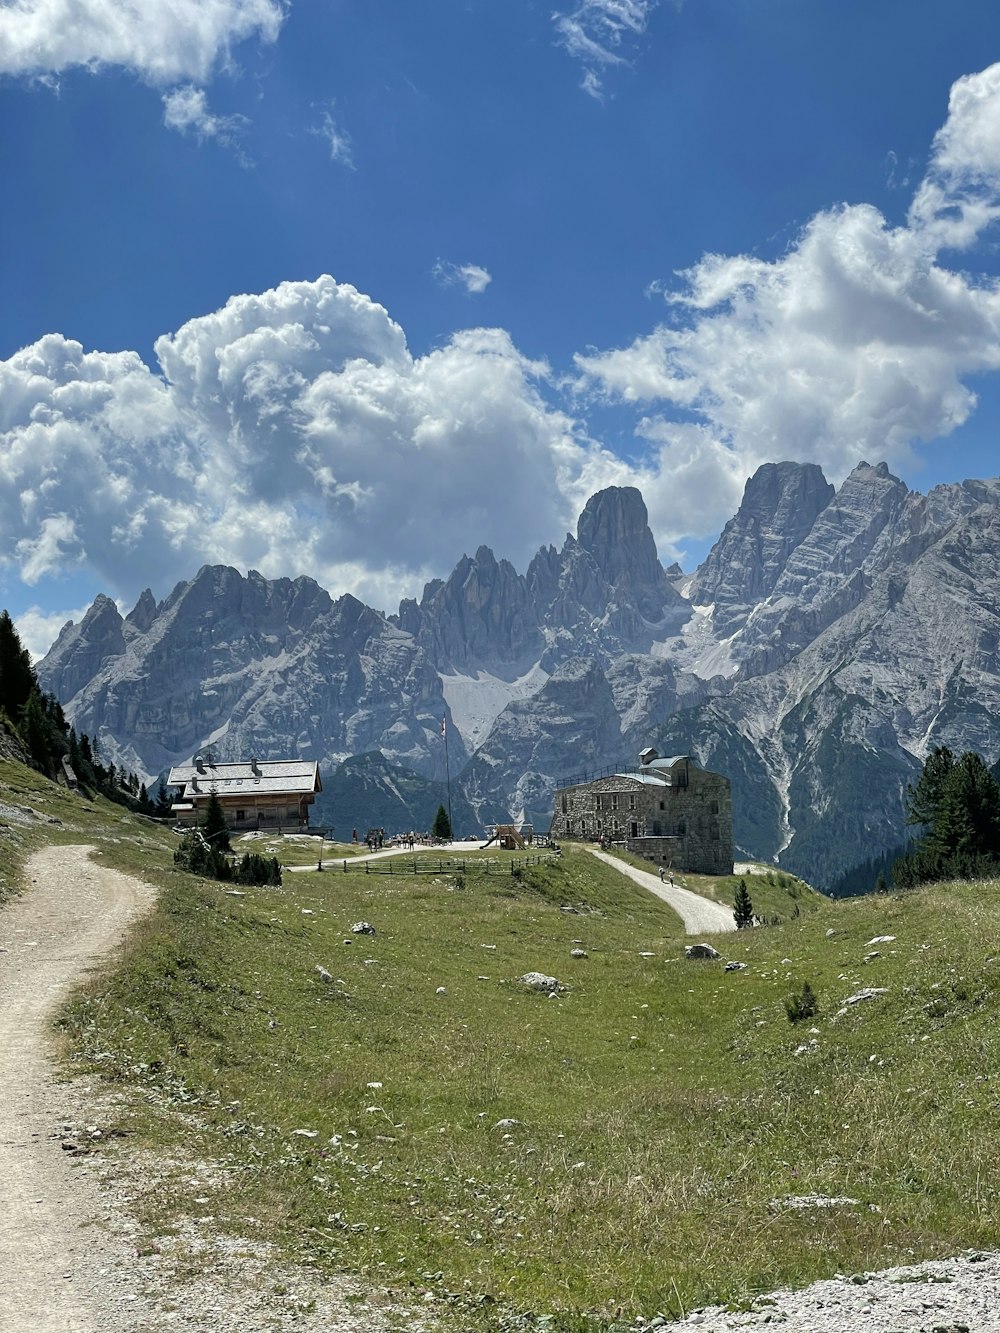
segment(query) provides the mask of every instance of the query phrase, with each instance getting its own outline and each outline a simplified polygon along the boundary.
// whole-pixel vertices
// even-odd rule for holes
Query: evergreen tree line
[[[33,766],[54,781],[67,758],[83,791],[99,794],[142,813],[161,816],[169,813],[170,804],[162,782],[155,802],[134,773],[100,762],[96,743],[84,733],[79,735],[67,722],[62,707],[54,695],[41,690],[29,653],[23,645],[7,610],[0,611],[0,721],[23,746]]]
[[[907,788],[907,822],[921,830],[911,850],[892,864],[892,883],[898,889],[944,880],[992,878],[1000,876],[1000,783],[978,753],[969,751],[957,758],[946,746],[938,746],[929,753],[917,784]]]
[[[223,808],[216,794],[212,791],[201,827],[186,832],[174,856],[174,862],[180,868],[206,878],[246,885],[265,885],[280,886],[282,882],[281,868],[277,858],[265,858],[256,853],[248,853],[238,860],[233,857],[228,827]]]

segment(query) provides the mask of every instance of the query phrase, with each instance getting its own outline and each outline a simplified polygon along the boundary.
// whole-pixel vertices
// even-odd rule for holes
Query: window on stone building
[[[634,811],[636,808],[636,798],[634,793],[630,793],[628,799],[628,807],[629,811]]]
[[[717,800],[713,800],[710,805],[710,811],[713,815],[717,815],[719,812],[719,803]]]
[[[611,796],[611,807],[612,811],[617,811],[618,807],[618,794],[614,792]]]
[[[567,797],[564,793],[561,798],[561,810],[564,815],[568,813],[568,802]]]

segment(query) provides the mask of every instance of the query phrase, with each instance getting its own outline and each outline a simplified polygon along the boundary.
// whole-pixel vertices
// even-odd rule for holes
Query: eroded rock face
[[[765,464],[747,481],[742,504],[697,572],[689,590],[690,601],[699,604],[714,604],[714,626],[721,637],[744,624],[751,610],[772,594],[787,565],[790,557],[811,532],[820,514],[834,498],[835,488],[826,481],[818,465],[786,462]]]
[[[159,603],[146,591],[124,621],[110,598],[98,597],[80,625],[67,626],[37,670],[43,687],[57,694],[73,724],[99,740],[102,756],[151,779],[210,743],[219,757],[309,754],[328,769],[346,757],[378,752],[391,764],[438,782],[446,776],[440,721],[446,716],[453,789],[484,822],[523,815],[545,828],[556,782],[634,757],[649,742],[731,776],[737,847],[742,854],[776,861],[818,883],[901,840],[904,792],[933,743],[1000,757],[1000,480],[969,481],[914,494],[882,464],[858,464],[836,493],[812,464],[766,464],[748,482],[741,507],[693,577],[662,569],[639,491],[610,487],[587,502],[574,535],[539,550],[523,575],[484,546],[387,618],[348,595],[334,599],[311,579],[274,580],[209,566]]]

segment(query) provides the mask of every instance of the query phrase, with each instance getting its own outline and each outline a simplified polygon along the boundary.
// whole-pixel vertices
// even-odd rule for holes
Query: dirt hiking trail
[[[351,1279],[327,1279],[282,1265],[264,1241],[217,1233],[187,1218],[154,1245],[143,1243],[130,1206],[145,1194],[156,1194],[164,1175],[179,1165],[142,1154],[128,1142],[106,1154],[87,1127],[129,1118],[126,1098],[81,1079],[66,1081],[55,1076],[53,1014],[88,969],[106,961],[131,924],[155,904],[154,888],[102,864],[99,853],[86,846],[52,846],[35,853],[28,861],[25,892],[0,909],[0,1333],[268,1333],[285,1328],[326,1333],[377,1333],[390,1327],[420,1333],[425,1324]],[[212,1168],[193,1159],[182,1166],[200,1193]]]
[[[154,891],[142,882],[101,866],[88,855],[89,848],[52,846],[37,853],[29,860],[27,892],[0,911],[0,1332],[9,1333],[96,1333],[104,1315],[96,1299],[108,1276],[99,1270],[120,1255],[98,1254],[100,1238],[87,1225],[102,1207],[82,1160],[62,1150],[57,1113],[71,1114],[68,1090],[53,1077],[51,1018],[72,984],[121,940],[125,929],[154,902]]]
[[[679,886],[659,881],[659,872],[651,873],[632,866],[612,855],[595,848],[589,847],[591,853],[664,901],[678,913],[682,920],[687,934],[718,933],[734,931],[736,927],[732,909]]]

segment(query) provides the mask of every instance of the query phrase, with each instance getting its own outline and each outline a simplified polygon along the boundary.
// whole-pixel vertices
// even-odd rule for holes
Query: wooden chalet
[[[168,786],[179,790],[170,810],[178,823],[187,826],[203,823],[207,804],[214,793],[223,809],[228,826],[235,831],[265,830],[301,833],[309,830],[309,810],[322,786],[317,763],[304,760],[256,760],[229,762],[215,762],[197,757],[193,762],[172,767],[166,780]]]

